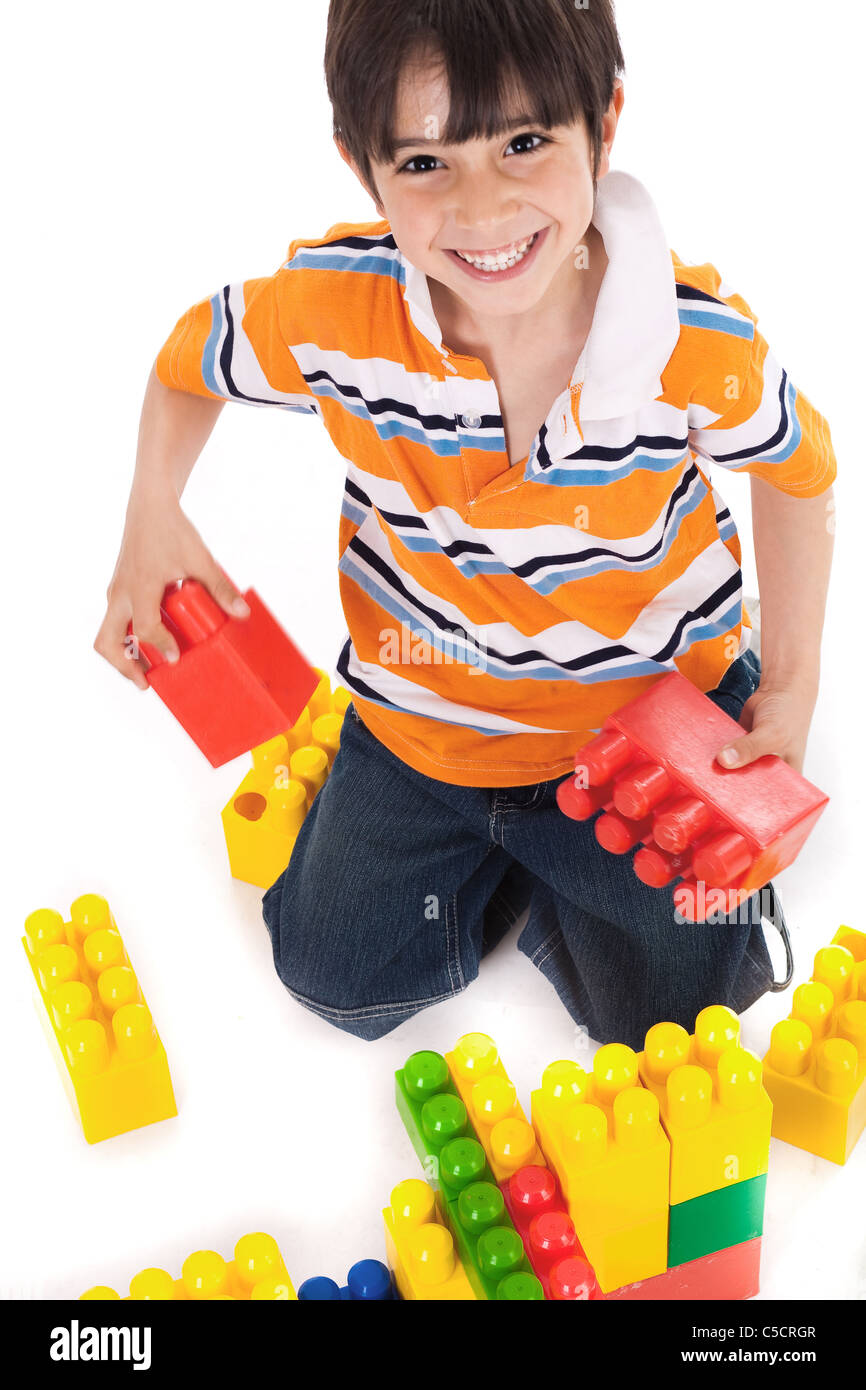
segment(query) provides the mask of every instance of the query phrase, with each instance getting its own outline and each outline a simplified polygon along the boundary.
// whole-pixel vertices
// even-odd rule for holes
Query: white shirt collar
[[[661,374],[675,347],[680,333],[673,263],[665,234],[653,200],[641,182],[625,171],[613,170],[599,182],[592,221],[602,236],[608,259],[587,341],[572,375],[572,385],[582,384],[579,412],[582,419],[606,419],[621,416],[662,393]],[[445,347],[433,308],[426,276],[398,250],[405,277],[405,302],[416,328],[444,355]]]

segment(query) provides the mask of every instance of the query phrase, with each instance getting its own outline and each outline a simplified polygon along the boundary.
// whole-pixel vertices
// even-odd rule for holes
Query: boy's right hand
[[[146,660],[138,651],[138,642],[144,641],[158,649],[166,660],[177,661],[179,653],[175,640],[161,620],[160,605],[166,587],[183,578],[196,578],[229,616],[248,617],[248,605],[210,553],[194,526],[182,511],[176,492],[168,488],[146,498],[131,496],[120,551],[107,593],[108,607],[92,647],[139,689],[147,689]],[[136,640],[127,635],[130,621]]]

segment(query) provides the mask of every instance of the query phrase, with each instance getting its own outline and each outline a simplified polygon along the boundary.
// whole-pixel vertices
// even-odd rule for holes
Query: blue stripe
[[[552,464],[542,472],[535,473],[526,480],[531,483],[550,484],[556,486],[604,486],[619,481],[637,471],[664,472],[679,466],[689,460],[689,455],[682,455],[672,458],[660,458],[640,452],[620,466],[609,470],[589,469],[570,457]]]
[[[201,367],[203,379],[208,388],[215,394],[224,399],[225,393],[223,388],[217,385],[215,374],[215,361],[217,345],[222,331],[223,319],[221,292],[212,296],[210,301],[212,313],[212,326],[203,350]]]
[[[710,329],[751,341],[754,337],[755,327],[751,320],[733,319],[707,311],[685,309],[679,306],[678,311],[681,325]]]
[[[358,256],[344,255],[336,252],[313,254],[307,251],[299,251],[285,267],[291,270],[301,269],[336,270],[379,275],[400,281],[404,278],[402,268],[390,252],[380,255],[370,254]]]

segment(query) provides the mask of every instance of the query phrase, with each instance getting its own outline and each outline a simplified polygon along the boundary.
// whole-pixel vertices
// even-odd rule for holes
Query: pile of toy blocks
[[[570,1060],[552,1063],[533,1096],[529,1123],[489,1036],[466,1034],[450,1054],[416,1052],[396,1074],[396,1103],[427,1177],[398,1185],[384,1214],[388,1259],[402,1298],[420,1300],[743,1299],[757,1293],[772,1106],[762,1083],[761,1061],[739,1046],[739,1022],[730,1009],[714,1005],[698,1015],[693,1036],[678,1025],[663,1022],[649,1031],[643,1053],[612,1043],[597,1051],[590,1076]]]
[[[318,685],[293,727],[251,750],[253,765],[221,812],[232,877],[265,888],[274,883],[288,864],[293,846],[310,806],[328,776],[338,750],[343,718],[352,696],[341,686],[332,692],[328,675],[314,667],[319,677]]]

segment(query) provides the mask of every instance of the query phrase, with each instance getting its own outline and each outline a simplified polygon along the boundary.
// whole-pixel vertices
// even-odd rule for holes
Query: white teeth
[[[491,254],[472,255],[459,251],[455,253],[468,263],[477,268],[489,271],[496,271],[512,267],[522,260],[535,241],[538,233],[515,244],[512,250]]]

